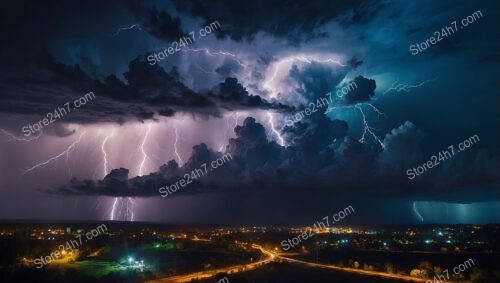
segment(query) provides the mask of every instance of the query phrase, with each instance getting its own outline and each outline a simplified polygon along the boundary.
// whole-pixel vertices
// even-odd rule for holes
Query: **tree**
[[[410,271],[410,276],[418,278],[427,278],[428,276],[428,274],[426,270],[422,269],[414,269]]]
[[[394,267],[392,263],[388,262],[386,262],[385,264],[384,262],[383,268],[384,272],[391,274],[395,273],[394,272]]]
[[[482,269],[475,267],[474,267],[471,272],[470,279],[471,277],[471,283],[490,283],[499,282],[492,276],[486,271]]]
[[[442,268],[439,266],[434,266],[434,275],[441,275],[443,272]]]
[[[434,273],[434,269],[432,263],[428,261],[423,261],[418,263],[417,268],[421,270],[424,270],[428,276],[432,275]],[[427,277],[421,277],[424,278],[429,278]]]
[[[369,271],[374,271],[374,267],[373,265],[369,265],[365,263],[364,265],[363,263],[363,269]]]

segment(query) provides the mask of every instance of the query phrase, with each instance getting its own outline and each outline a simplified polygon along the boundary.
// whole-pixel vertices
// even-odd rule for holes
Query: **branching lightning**
[[[121,31],[133,29],[135,28],[139,30],[142,30],[141,26],[138,24],[134,24],[128,27],[119,28],[112,36],[113,37],[117,36]]]
[[[382,148],[383,149],[385,149],[385,145],[380,139],[374,132],[375,129],[368,123],[365,113],[362,107],[364,105],[366,105],[370,107],[373,111],[377,113],[378,117],[383,116],[387,116],[371,103],[359,103],[351,106],[339,106],[341,107],[334,106],[330,106],[330,108],[324,113],[326,114],[332,111],[337,108],[349,108],[358,110],[361,115],[363,126],[363,132],[359,140],[357,140],[361,143],[365,143],[366,139],[366,135],[368,135],[372,137]]]
[[[299,55],[284,58],[273,65],[272,74],[270,78],[263,83],[263,88],[270,91],[269,97],[276,98],[277,94],[275,88],[272,84],[275,80],[279,72],[283,71],[282,69],[285,65],[294,61],[298,61],[310,64],[314,62],[323,63],[332,63],[342,67],[346,67],[347,65],[342,64],[339,60],[331,58],[324,59],[320,59],[316,57],[311,56]],[[274,122],[274,118],[272,113],[268,112],[269,123],[272,132],[276,135],[281,146],[285,146],[284,140],[280,133],[275,127]]]
[[[400,92],[409,92],[414,88],[420,87],[428,83],[435,81],[437,79],[427,80],[426,80],[417,84],[399,83],[399,79],[396,80],[396,81],[392,83],[391,87],[390,87],[383,93],[386,94],[391,91]]]
[[[24,138],[18,137],[12,133],[6,130],[0,128],[0,131],[4,133],[6,135],[10,137],[11,138],[7,141],[13,141],[29,142],[34,140],[38,140],[42,134],[42,131],[40,130],[39,134],[36,136],[29,138]]]
[[[267,113],[269,118],[269,123],[273,132],[277,137],[279,141],[279,143],[282,147],[285,146],[284,140],[281,135],[275,128],[274,122],[274,118],[272,114],[272,113],[269,112]]]
[[[371,103],[360,103],[353,106],[345,106],[348,107],[353,107],[359,111],[361,115],[363,123],[363,132],[359,142],[364,143],[367,135],[371,136],[377,143],[379,143],[383,150],[385,149],[385,145],[380,139],[374,132],[375,128],[371,127],[366,118],[366,116],[362,108],[362,105],[366,105],[370,107],[373,111],[377,113],[378,117],[386,115]],[[397,80],[392,84],[390,88],[383,93],[385,94],[391,91],[400,92],[407,92],[411,91],[411,89],[415,88],[420,87],[430,82],[435,81],[435,79],[427,80],[417,84],[398,84],[399,80]],[[327,113],[338,107],[332,107],[325,112]]]
[[[124,220],[134,221],[134,213],[133,208],[135,203],[132,197],[121,198],[115,197],[112,205],[110,217],[111,220],[117,220],[120,214],[122,215]],[[145,147],[148,141],[152,128],[152,124],[148,124],[144,137],[139,145],[138,150],[142,155],[142,159],[138,166],[138,176],[143,176],[145,172],[146,168],[146,163],[150,159],[148,155],[145,150]],[[104,173],[107,174],[107,155],[104,149],[106,141],[114,134],[114,131],[104,139],[101,147],[103,154],[104,162],[105,166]]]
[[[364,105],[368,105],[369,106],[377,113],[378,117],[379,119],[380,117],[381,116],[387,116],[376,107],[373,104],[369,103],[364,103]]]
[[[84,131],[79,137],[79,138],[70,145],[64,151],[57,155],[53,157],[52,157],[45,161],[37,164],[25,170],[24,173],[28,173],[36,169],[44,166],[54,161],[56,161],[63,156],[66,156],[66,162],[68,162],[70,153],[81,140],[84,135],[85,135],[86,131]],[[68,169],[71,176],[71,171],[68,164]]]
[[[363,110],[360,105],[355,105],[354,107],[360,111],[363,121],[363,127],[364,127],[362,135],[360,139],[359,138],[359,142],[364,143],[366,134],[368,134],[372,136],[374,140],[378,142],[383,149],[385,149],[385,145],[384,144],[373,131],[374,129],[368,123],[366,119],[366,116]],[[385,115],[372,105],[370,104],[376,111],[379,115]]]
[[[138,167],[138,176],[143,176],[145,172],[146,168],[146,163],[150,158],[145,150],[145,146],[147,142],[152,128],[152,124],[148,124],[144,137],[138,149],[142,155],[142,159]],[[124,199],[120,199],[121,205],[120,213],[125,210],[123,214],[125,220],[134,221],[134,213],[133,209],[135,202],[130,196]],[[117,205],[118,200],[116,197],[113,204],[112,213],[112,221],[114,216]]]

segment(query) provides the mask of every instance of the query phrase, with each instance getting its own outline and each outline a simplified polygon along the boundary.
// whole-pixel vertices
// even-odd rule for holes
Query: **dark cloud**
[[[162,116],[170,117],[174,116],[175,112],[173,109],[169,108],[165,108],[165,109],[159,111],[158,114]]]
[[[166,11],[160,11],[155,8],[148,8],[140,6],[135,6],[134,12],[141,21],[143,27],[145,27],[148,31],[150,33],[157,38],[167,41],[175,41],[185,35],[181,27],[181,19],[177,17],[173,17]]]
[[[419,145],[422,141],[425,135],[412,123],[407,121],[399,127],[394,129],[384,137],[383,143],[386,145],[386,149],[379,154],[377,161],[379,164],[379,169],[385,171],[382,173],[391,173],[398,174],[408,168],[413,167],[413,165],[418,163],[424,157]],[[402,155],[406,158],[401,159]]]
[[[200,168],[201,164],[210,162],[220,157],[221,153],[216,153],[208,149],[206,145],[202,143],[193,147],[193,151],[191,156],[184,166],[180,168],[174,160],[165,165],[161,166],[158,172],[150,174],[146,176],[128,178],[129,170],[125,168],[113,169],[102,181],[84,180],[81,181],[73,177],[69,183],[54,190],[41,190],[49,194],[86,195],[125,196],[151,197],[160,195],[159,188],[174,185],[184,177],[184,174],[191,174],[193,170]],[[209,189],[213,189],[213,186],[205,185],[195,179],[192,183],[176,192],[181,195],[199,193],[205,192]]]
[[[253,118],[247,117],[241,126],[236,126],[234,130],[236,137],[229,140],[225,151],[231,155],[232,159],[219,168],[215,169],[180,191],[178,195],[218,191],[226,191],[236,187],[249,190],[257,186],[261,189],[272,190],[296,191],[321,190],[326,193],[330,191],[333,183],[352,193],[372,192],[375,187],[379,196],[400,197],[426,195],[428,188],[433,188],[435,195],[452,191],[460,184],[491,189],[491,194],[500,195],[498,188],[494,189],[500,182],[495,170],[499,163],[500,157],[491,158],[486,154],[465,154],[454,160],[450,160],[448,166],[439,168],[416,180],[408,180],[405,170],[424,162],[420,147],[420,142],[424,134],[409,121],[391,131],[384,139],[385,149],[375,149],[362,143],[350,136],[346,136],[347,128],[346,122],[337,120],[331,121],[324,115],[316,116],[306,123],[299,122],[297,127],[288,127],[285,131],[292,139],[288,147],[282,147],[267,138],[265,128]],[[162,166],[158,172],[149,175],[127,179],[128,170],[123,168],[114,170],[101,181],[96,182],[89,180],[79,181],[74,179],[67,185],[47,192],[62,194],[73,194],[150,197],[159,195],[158,188],[166,186],[170,186],[194,170],[222,156],[202,143],[193,147],[192,155],[186,163],[181,167],[173,160]],[[332,140],[345,137],[338,147],[332,148]],[[457,181],[446,178],[449,174],[456,175]],[[474,164],[483,169],[475,169]]]
[[[215,33],[220,38],[228,37],[236,41],[248,40],[252,41],[258,32],[264,32],[279,38],[284,38],[292,42],[299,42],[315,38],[324,37],[325,33],[318,30],[321,25],[333,19],[342,13],[354,8],[363,1],[324,1],[306,2],[298,0],[280,1],[271,1],[261,0],[250,2],[237,2],[225,0],[210,1],[210,3],[197,0],[186,1],[177,0],[173,2],[181,13],[186,13],[192,16],[202,18],[207,25],[216,20],[220,22],[221,26]],[[267,19],[264,21],[256,21],[256,19]]]
[[[384,11],[388,7],[392,4],[380,1],[364,1],[364,2],[354,7],[342,15],[339,20],[341,24],[345,27],[349,27],[355,25],[360,25],[368,23],[372,19],[376,17]]]
[[[499,190],[493,188],[500,183],[493,170],[498,161],[498,157],[490,158],[485,155],[464,155],[459,159],[450,160],[450,164],[439,168],[415,180],[408,180],[406,170],[424,163],[426,156],[421,148],[424,133],[408,120],[392,129],[383,139],[384,148],[368,145],[348,134],[349,122],[337,119],[331,121],[322,110],[307,116],[292,126],[286,126],[281,130],[288,147],[282,147],[268,138],[265,127],[250,116],[242,124],[234,128],[235,138],[230,138],[225,151],[233,156],[231,161],[196,181],[177,195],[207,192],[223,192],[236,187],[242,190],[257,187],[264,190],[306,191],[312,188],[331,194],[332,185],[342,188],[342,193],[375,193],[385,197],[432,196],[452,191],[461,185],[475,186],[492,189],[492,193],[499,195]],[[130,63],[129,71],[124,74],[127,84],[109,76],[104,87],[117,100],[158,106],[166,117],[182,110],[185,105],[218,109],[231,109],[254,108],[282,110],[288,112],[295,109],[285,106],[268,102],[260,97],[251,95],[237,79],[229,77],[208,92],[202,95],[192,91],[184,86],[175,67],[169,73],[157,66],[151,66],[139,58]],[[125,179],[126,169],[110,174],[102,181],[81,181],[73,180],[70,184],[49,192],[54,193],[146,197],[159,195],[158,188],[173,184],[204,163],[208,163],[222,155],[202,143],[194,146],[190,159],[181,168],[173,159],[151,175]],[[316,62],[302,66],[292,65],[287,78],[289,83],[297,86],[295,91],[310,102],[322,97],[333,89],[338,88],[348,72],[363,62],[353,57],[349,63],[350,68],[340,68]],[[357,75],[352,81],[357,86],[342,97],[339,103],[348,106],[370,101],[375,94],[376,80]],[[463,158],[471,158],[470,163],[477,163],[481,160],[480,170],[465,169]],[[451,181],[446,177],[453,173],[467,171],[469,175],[457,177],[460,181]],[[147,111],[137,106],[134,113]],[[433,194],[427,194],[430,188],[435,190]]]
[[[339,84],[345,76],[347,71],[343,68],[339,70],[337,67],[313,61],[312,63],[307,65],[300,69],[297,65],[293,65],[289,71],[289,79],[297,83],[295,91],[303,97],[307,98],[308,101],[315,101],[319,98],[322,98]]]
[[[453,201],[462,202],[497,200],[500,196],[499,158],[497,131],[498,100],[493,87],[498,81],[493,64],[498,62],[495,31],[487,28],[495,25],[498,18],[486,12],[498,10],[496,2],[453,5],[453,1],[427,2],[426,9],[415,9],[419,4],[379,1],[266,1],[248,2],[221,0],[206,2],[200,0],[174,1],[175,9],[169,1],[92,1],[59,1],[43,2],[9,1],[1,11],[3,43],[0,47],[0,112],[5,139],[4,162],[6,172],[13,172],[26,164],[41,160],[50,139],[72,135],[74,131],[63,124],[73,122],[77,124],[154,120],[156,116],[171,117],[179,113],[219,117],[225,111],[262,109],[289,114],[337,89],[348,75],[355,76],[356,88],[334,103],[339,111],[332,120],[319,111],[305,117],[291,127],[278,128],[287,144],[284,148],[272,140],[275,136],[266,123],[258,122],[260,111],[254,112],[237,127],[225,150],[233,156],[232,160],[173,195],[227,192],[232,206],[249,208],[270,195],[289,200],[293,207],[270,205],[269,214],[262,212],[257,217],[266,218],[277,209],[286,218],[288,212],[308,200],[313,208],[332,206],[328,198],[351,196],[371,202],[371,197]],[[62,187],[44,191],[55,194],[154,197],[160,195],[158,188],[175,183],[202,164],[217,159],[222,155],[199,141],[182,167],[174,160],[168,160],[153,174],[131,178],[127,168],[114,169],[102,180],[80,180],[75,178]],[[373,101],[376,87],[387,87],[396,79],[415,85],[434,76],[431,72],[440,72],[440,79],[424,88],[414,87],[408,92],[392,92],[377,101],[377,107],[387,114],[373,128],[386,147],[359,142],[360,116],[349,108]],[[20,156],[9,148],[17,148],[17,144],[7,130],[14,132],[29,122],[37,122],[58,107],[81,97],[92,91],[97,98],[42,130],[49,135],[29,144],[40,150]],[[317,62],[297,62],[277,84],[287,93],[277,93],[284,105],[256,95],[263,93],[262,83],[268,79],[270,65],[296,53],[350,58],[343,67]],[[152,67],[143,58],[169,41],[173,41],[217,20],[222,26],[203,41],[197,41],[193,48],[231,52],[235,57],[217,54],[181,52]],[[477,129],[482,144],[461,153],[413,180],[407,178],[405,170],[423,164],[439,150]],[[412,56],[408,47],[427,38],[445,25],[480,9],[486,17],[432,46],[423,54]],[[87,168],[75,159],[74,174],[85,174]],[[50,177],[52,184],[66,182],[65,173],[57,178]],[[10,187],[10,173],[1,178],[3,187]],[[80,148],[98,146],[83,140]],[[138,23],[142,30],[122,29]],[[15,180],[15,186],[22,187],[24,180]],[[378,113],[365,113],[368,120]],[[10,163],[19,164],[16,169],[10,169]],[[479,101],[471,93],[482,94]],[[446,83],[448,78],[460,83]],[[120,36],[112,35],[118,28]],[[447,13],[435,13],[445,8]]]
[[[313,61],[309,64],[301,68],[296,65],[292,65],[287,79],[290,85],[296,85],[295,92],[306,99],[310,102],[316,102],[322,99],[331,99],[326,94],[332,92],[332,96],[336,98],[334,90],[341,87],[340,82],[344,80],[349,70],[354,70],[363,63],[354,57],[348,62],[350,69],[342,68]],[[375,95],[376,81],[359,75],[345,85],[348,91],[344,94],[339,102],[344,105],[350,105],[369,101]]]
[[[220,102],[221,106],[228,108],[237,108],[246,107],[251,108],[274,109],[282,109],[288,110],[292,109],[288,107],[279,103],[272,104],[263,99],[259,96],[249,94],[247,90],[240,84],[236,78],[226,78],[224,82],[220,83],[215,89],[211,96]]]
[[[193,91],[184,84],[175,66],[168,72],[157,65],[152,66],[139,57],[130,62],[128,71],[124,73],[125,82],[112,75],[107,76],[103,82],[91,78],[77,65],[71,67],[55,61],[53,57],[46,53],[40,58],[38,66],[40,72],[45,72],[44,76],[26,77],[9,77],[5,74],[0,86],[4,94],[1,98],[0,111],[5,113],[20,114],[42,117],[56,108],[61,107],[67,102],[71,103],[91,91],[96,95],[94,99],[63,119],[67,122],[91,123],[102,122],[122,122],[129,119],[135,119],[142,120],[153,119],[155,114],[166,116],[173,116],[176,111],[192,113],[198,115],[207,115],[220,116],[219,108],[232,109],[289,109],[289,107],[279,104],[272,104],[258,96],[249,94],[235,78],[228,78],[217,86],[211,92],[201,93]],[[19,101],[26,102],[20,105]]]
[[[77,131],[74,129],[69,129],[68,126],[56,123],[51,125],[50,125],[43,130],[43,132],[49,135],[51,135],[59,137],[66,137],[71,135],[75,133]]]
[[[376,88],[376,84],[375,80],[365,78],[361,76],[356,76],[352,82],[354,82],[356,86],[346,94],[342,96],[342,102],[347,105],[356,104],[356,103],[365,102],[369,101],[374,94]]]
[[[361,65],[362,65],[363,61],[361,60],[359,60],[355,57],[353,57],[348,61],[345,63],[352,68],[354,70]]]

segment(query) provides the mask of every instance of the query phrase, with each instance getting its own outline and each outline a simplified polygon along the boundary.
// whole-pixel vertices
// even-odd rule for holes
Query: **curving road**
[[[339,267],[339,266],[315,263],[298,260],[277,255],[276,258],[286,261],[296,263],[302,264],[310,267],[331,269],[341,271],[355,273],[363,275],[373,276],[399,280],[411,282],[427,282],[428,279],[417,278],[405,275],[384,273],[385,272],[370,271],[353,268]],[[460,281],[466,283],[470,283],[470,281]]]
[[[236,273],[253,269],[262,265],[267,264],[277,259],[288,262],[300,264],[315,268],[319,268],[330,269],[363,275],[380,277],[384,278],[400,280],[410,282],[421,282],[425,283],[428,279],[417,278],[405,275],[384,273],[385,272],[370,271],[359,269],[343,267],[332,265],[313,263],[277,255],[265,249],[258,245],[253,244],[252,247],[259,250],[268,257],[260,261],[250,264],[233,266],[214,270],[198,272],[190,274],[170,277],[152,280],[146,282],[153,283],[174,283],[189,282],[193,279],[200,278],[206,278],[211,277],[219,273]],[[463,283],[470,283],[470,281],[463,281]]]
[[[241,271],[247,271],[268,263],[272,262],[276,257],[276,255],[268,251],[257,245],[252,245],[252,247],[258,249],[267,256],[265,259],[253,263],[241,265],[232,266],[218,269],[199,272],[183,275],[169,277],[151,280],[145,282],[152,283],[174,283],[189,282],[193,279],[199,278],[199,279],[211,277],[219,273],[237,273]]]

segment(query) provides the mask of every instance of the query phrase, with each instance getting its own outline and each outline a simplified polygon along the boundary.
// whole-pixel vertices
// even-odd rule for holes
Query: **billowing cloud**
[[[468,202],[499,199],[498,100],[495,86],[498,82],[498,50],[494,28],[497,18],[486,12],[498,10],[498,2],[453,4],[450,0],[421,3],[391,1],[288,1],[284,4],[267,1],[247,2],[223,0],[210,1],[88,1],[58,2],[56,6],[34,1],[27,10],[26,3],[14,1],[0,11],[3,20],[0,73],[1,164],[5,174],[0,175],[0,187],[10,189],[2,204],[10,207],[10,215],[18,215],[10,196],[35,198],[41,186],[45,192],[70,196],[112,196],[151,197],[138,200],[153,203],[160,194],[158,189],[175,183],[202,164],[223,156],[221,152],[232,154],[232,160],[177,192],[172,196],[193,195],[172,201],[172,207],[186,200],[224,195],[235,210],[251,207],[265,199],[269,204],[267,211],[253,217],[270,218],[273,213],[287,219],[289,211],[308,201],[312,204],[306,214],[331,205],[328,198],[357,199],[372,209],[372,196],[391,203],[394,198]],[[431,156],[473,134],[481,136],[481,142],[411,181],[405,171],[426,163]],[[413,57],[408,48],[413,44],[424,41],[443,25],[462,18],[480,8],[485,16]],[[38,122],[56,109],[93,91],[95,98],[26,140],[19,131],[23,125]],[[153,53],[162,51],[174,41],[217,20],[221,27],[151,67],[146,58]],[[357,83],[355,89],[290,126],[284,123],[284,116],[299,112],[351,82]],[[61,159],[23,174],[28,167],[58,155]],[[87,130],[86,136],[70,151],[63,150]],[[143,168],[136,165],[144,154],[151,158]],[[278,207],[274,205],[284,194],[288,203]],[[188,214],[206,216],[205,211],[192,209]],[[387,92],[394,83],[407,88]],[[71,211],[72,202],[66,200],[64,210]],[[153,129],[147,143],[145,138],[152,123]],[[219,214],[225,220],[238,217]],[[453,5],[446,13],[435,13]],[[40,213],[34,205],[30,214]],[[51,169],[59,174],[42,174]]]
[[[168,72],[157,65],[152,66],[139,57],[130,62],[128,71],[123,74],[125,82],[121,80],[115,75],[108,75],[103,82],[90,78],[78,65],[71,67],[57,62],[50,56],[46,54],[43,64],[43,70],[47,74],[42,78],[5,78],[6,85],[4,89],[0,111],[5,113],[43,116],[52,111],[57,107],[63,107],[66,102],[72,103],[91,91],[96,97],[84,105],[80,111],[74,111],[65,118],[66,122],[90,123],[105,122],[121,122],[132,119],[143,120],[153,119],[155,115],[172,116],[177,112],[191,113],[197,115],[219,116],[221,108],[234,110],[241,109],[277,109],[286,110],[291,108],[284,105],[274,103],[270,103],[258,96],[250,94],[235,78],[228,78],[213,89],[204,93],[193,91],[184,84],[175,66]],[[36,100],[36,107],[32,106]]]
[[[374,96],[374,92],[376,88],[376,84],[375,80],[365,78],[361,76],[356,76],[352,82],[355,83],[355,87],[354,87],[342,97],[342,103],[349,105],[368,101]]]
[[[230,161],[197,180],[174,196],[203,193],[227,191],[236,186],[241,189],[250,189],[255,185],[271,190],[277,186],[282,190],[310,190],[312,185],[317,189],[328,192],[333,184],[353,193],[357,191],[362,192],[370,188],[377,188],[378,193],[386,196],[419,195],[423,193],[421,187],[432,187],[439,188],[439,192],[445,192],[455,187],[457,183],[448,181],[447,174],[453,174],[463,163],[464,156],[456,160],[451,160],[449,165],[416,180],[409,180],[405,173],[406,169],[423,162],[420,144],[424,134],[409,121],[391,131],[384,138],[385,148],[381,150],[374,150],[350,136],[346,136],[347,124],[341,120],[330,121],[325,115],[313,117],[310,123],[302,123],[297,127],[289,127],[286,131],[295,137],[289,147],[282,147],[267,138],[265,128],[252,117],[245,118],[243,125],[234,127],[236,138],[230,139],[225,152],[232,156]],[[69,184],[48,192],[54,193],[94,195],[151,197],[160,195],[158,191],[160,187],[171,186],[202,165],[221,157],[223,153],[215,152],[202,143],[193,147],[192,155],[186,163],[181,167],[173,160],[162,166],[159,171],[148,175],[128,179],[128,170],[123,168],[114,170],[101,181],[84,180],[80,181],[73,179]],[[493,169],[497,161],[478,154],[477,158],[488,164],[482,172],[468,169],[469,175],[460,177],[460,183],[488,187],[497,184],[499,180]],[[331,141],[344,137],[343,142],[335,149],[331,147]],[[500,194],[496,189],[493,194]],[[480,183],[477,178],[482,178]]]

